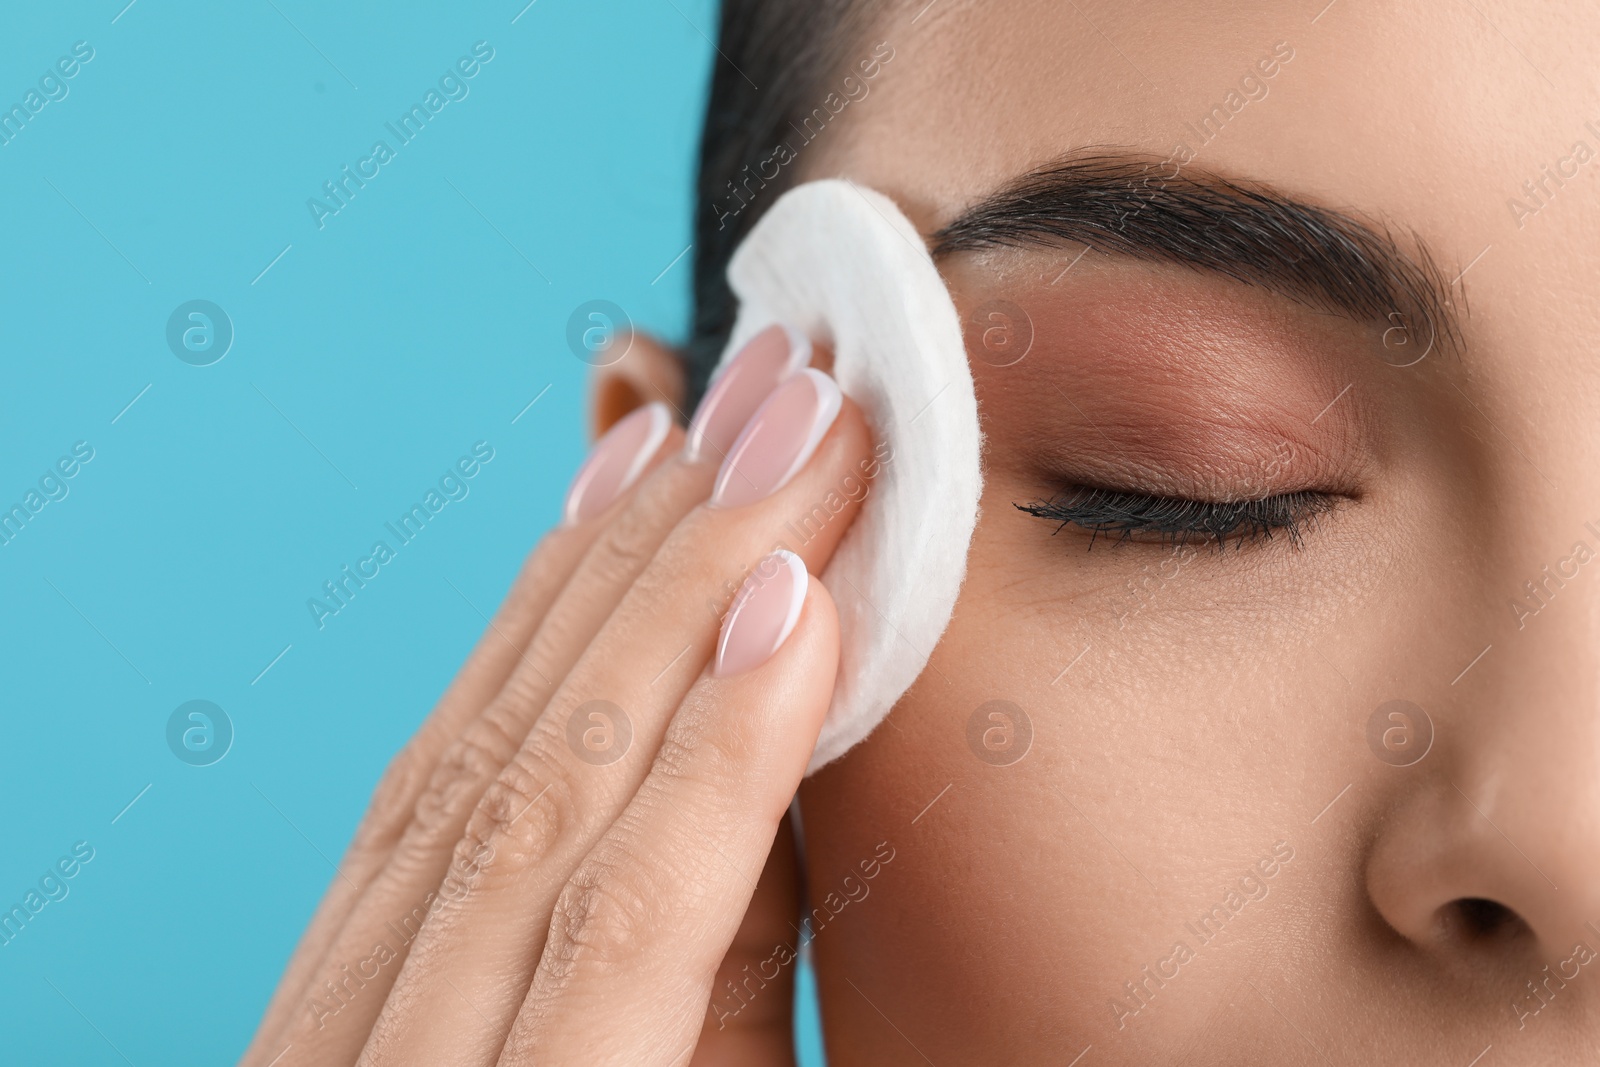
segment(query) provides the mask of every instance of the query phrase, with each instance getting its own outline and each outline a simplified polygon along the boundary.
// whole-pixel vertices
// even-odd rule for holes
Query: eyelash
[[[1099,535],[1116,535],[1115,544],[1152,537],[1159,542],[1174,547],[1197,541],[1214,541],[1218,549],[1231,539],[1237,547],[1249,542],[1272,539],[1279,531],[1297,548],[1305,532],[1313,527],[1319,517],[1335,506],[1331,495],[1309,491],[1296,491],[1248,501],[1214,502],[1097,488],[1079,488],[1046,501],[1013,505],[1027,514],[1058,522],[1057,532],[1071,524],[1091,532],[1090,549]]]

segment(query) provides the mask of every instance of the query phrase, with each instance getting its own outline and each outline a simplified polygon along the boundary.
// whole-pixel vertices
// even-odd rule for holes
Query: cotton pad
[[[981,491],[980,436],[975,397],[958,314],[919,233],[890,199],[873,191],[838,179],[799,185],[777,200],[733,254],[727,279],[741,306],[723,362],[759,331],[774,323],[786,324],[833,348],[835,380],[864,411],[884,460],[854,523],[821,577],[839,608],[841,659],[833,698],[807,771],[810,775],[865,738],[918,678],[950,619],[964,576]]]

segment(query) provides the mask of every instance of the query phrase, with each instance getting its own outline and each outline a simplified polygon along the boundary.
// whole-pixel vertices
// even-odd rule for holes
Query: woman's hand
[[[787,832],[773,848],[829,703],[838,655],[837,616],[826,590],[805,572],[821,570],[854,515],[870,442],[860,413],[820,371],[802,371],[772,390],[786,366],[770,331],[743,351],[684,436],[659,404],[632,413],[604,438],[574,484],[565,522],[536,548],[482,640],[439,705],[385,774],[342,866],[291,962],[244,1062],[255,1067],[301,1064],[647,1064],[791,1062],[788,969],[735,1014],[707,1011],[720,966],[728,978],[792,940],[796,890]]]

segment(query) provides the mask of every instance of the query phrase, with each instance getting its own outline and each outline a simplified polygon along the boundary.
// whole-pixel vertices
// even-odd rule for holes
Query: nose
[[[1390,927],[1425,951],[1511,972],[1519,986],[1521,977],[1550,981],[1541,964],[1563,974],[1600,954],[1600,656],[1600,601],[1574,596],[1563,614],[1534,620],[1540,628],[1507,629],[1464,680],[1436,694],[1434,749],[1412,766],[1384,768],[1395,800],[1369,851],[1365,880],[1371,901]]]

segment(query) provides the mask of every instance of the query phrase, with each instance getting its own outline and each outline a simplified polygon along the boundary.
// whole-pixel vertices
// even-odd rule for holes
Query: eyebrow
[[[1388,322],[1449,347],[1460,339],[1452,288],[1419,237],[1411,236],[1414,255],[1407,255],[1386,228],[1372,226],[1352,216],[1292,199],[1262,185],[1186,169],[1175,160],[1125,154],[1096,154],[1060,160],[1026,174],[974,205],[932,236],[933,256],[1000,247],[1046,247],[1069,242],[1082,243],[1099,252],[1186,266],[1275,292],[1310,307],[1361,321]]]

